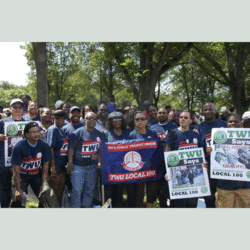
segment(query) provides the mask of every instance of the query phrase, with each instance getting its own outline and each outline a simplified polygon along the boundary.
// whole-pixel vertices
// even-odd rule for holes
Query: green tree
[[[228,88],[232,99],[232,103],[236,108],[239,114],[241,114],[249,109],[250,103],[250,84],[249,80],[250,74],[250,43],[242,43],[224,42],[219,43],[198,43],[193,46],[193,50],[197,52],[195,56],[195,61],[199,67],[217,82],[224,86]],[[221,97],[223,98],[223,94]]]

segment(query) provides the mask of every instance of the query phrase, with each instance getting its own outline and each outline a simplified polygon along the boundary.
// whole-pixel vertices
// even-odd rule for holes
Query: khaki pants
[[[230,190],[224,190],[217,188],[217,190],[215,194],[216,200],[216,208],[250,208],[250,189],[246,189]]]

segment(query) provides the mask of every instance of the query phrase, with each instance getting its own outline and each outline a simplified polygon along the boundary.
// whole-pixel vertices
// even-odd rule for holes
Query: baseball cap
[[[242,116],[242,119],[250,119],[250,111],[245,112]]]
[[[108,119],[119,118],[123,118],[123,114],[119,112],[113,112],[108,115]]]
[[[21,99],[17,98],[15,99],[14,99],[10,102],[10,106],[11,106],[15,103],[19,103],[23,105],[21,106],[24,106],[24,104]]]
[[[66,113],[62,110],[56,110],[54,113],[54,117],[59,117],[63,116],[66,117]]]
[[[80,111],[79,112],[81,111],[79,107],[78,106],[74,106],[70,108],[70,112],[71,112],[76,109]]]
[[[56,109],[58,109],[62,102],[63,101],[59,100],[57,101],[56,101],[55,105]]]

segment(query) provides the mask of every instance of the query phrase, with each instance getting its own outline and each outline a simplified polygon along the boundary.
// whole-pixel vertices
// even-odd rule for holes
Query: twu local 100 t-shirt
[[[99,149],[99,145],[101,141],[105,141],[107,139],[106,138],[105,134],[101,132],[96,129],[93,130],[95,131],[88,131],[85,127],[81,127],[71,134],[69,141],[68,147],[74,149],[73,164],[76,165],[83,166],[87,166],[97,164],[98,160],[96,157],[97,154]]]
[[[40,138],[35,146],[31,146],[28,142],[26,138],[17,143],[13,148],[12,153],[12,157],[11,164],[19,166],[20,172],[22,174],[35,175],[39,174],[39,169],[43,168],[42,167],[42,164],[48,162],[52,159],[52,155],[48,144],[41,139]]]

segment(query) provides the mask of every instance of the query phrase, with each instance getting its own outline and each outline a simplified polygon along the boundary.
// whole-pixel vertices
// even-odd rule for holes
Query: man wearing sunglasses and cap
[[[94,190],[96,182],[97,176],[97,164],[99,168],[101,163],[98,163],[99,155],[99,145],[100,141],[106,140],[106,136],[95,128],[96,124],[97,116],[94,112],[88,112],[85,116],[85,127],[81,127],[71,134],[69,141],[68,148],[68,164],[67,171],[71,176],[72,189],[71,196],[71,207],[74,208],[87,207],[91,207],[94,194]]]
[[[0,196],[1,208],[5,208],[9,207],[11,199],[10,192],[11,194],[11,180],[12,174],[11,167],[9,166],[5,166],[5,157],[4,146],[4,142],[7,138],[4,135],[4,126],[5,122],[21,121],[25,121],[22,117],[23,109],[24,104],[23,104],[22,100],[18,99],[13,99],[10,103],[10,110],[11,114],[10,117],[5,118],[0,121]]]

